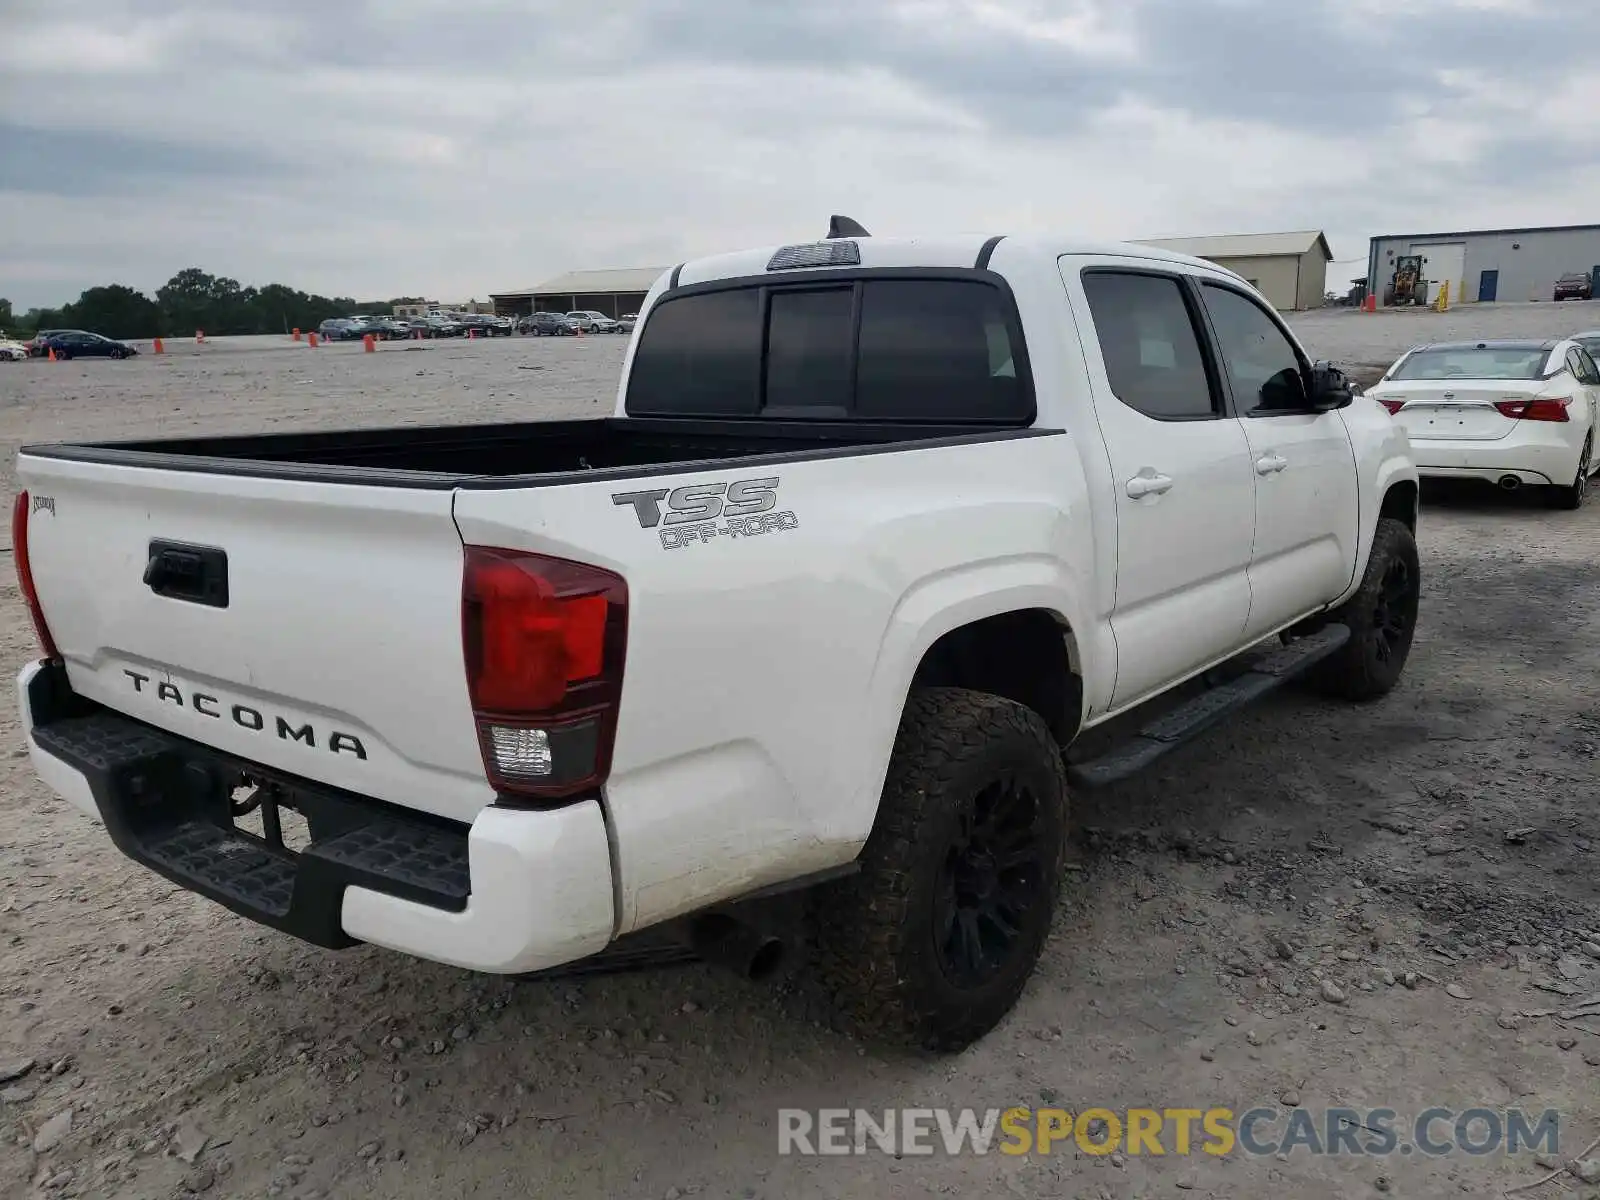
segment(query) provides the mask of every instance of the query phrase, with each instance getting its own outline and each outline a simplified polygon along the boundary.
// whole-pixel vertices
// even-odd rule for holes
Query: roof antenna
[[[867,237],[871,236],[863,226],[851,218],[837,214],[831,216],[827,239]]]

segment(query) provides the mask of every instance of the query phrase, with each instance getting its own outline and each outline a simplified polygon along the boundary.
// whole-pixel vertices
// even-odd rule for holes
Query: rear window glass
[[[1539,379],[1550,352],[1537,348],[1492,348],[1465,347],[1428,349],[1416,351],[1405,358],[1389,378],[1399,380],[1439,380],[1455,378],[1478,379]]]
[[[872,420],[1025,424],[1033,418],[1033,398],[1024,352],[1009,303],[1001,290],[977,280],[869,278],[813,287],[751,287],[694,294],[666,300],[647,316],[634,355],[625,407],[634,415],[848,417]]]
[[[1032,405],[1017,375],[1010,330],[996,289],[974,281],[869,281],[863,290],[857,382],[857,411],[863,417],[888,420],[1030,419]]]
[[[767,410],[829,410],[836,415],[847,414],[850,401],[854,288],[837,288],[813,291],[776,291],[770,298],[765,406]]]
[[[628,387],[627,408],[631,413],[659,415],[753,416],[759,411],[761,312],[759,290],[744,289],[708,293],[667,301],[652,312],[645,325],[643,337],[636,350]]]

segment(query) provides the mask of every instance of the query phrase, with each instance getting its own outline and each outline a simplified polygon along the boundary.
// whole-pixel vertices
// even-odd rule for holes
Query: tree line
[[[0,328],[30,337],[41,329],[65,328],[82,329],[119,339],[191,335],[197,330],[216,335],[286,333],[295,328],[313,330],[325,319],[359,313],[388,314],[396,304],[421,303],[420,298],[401,297],[386,301],[358,302],[348,297],[324,297],[274,283],[258,288],[191,267],[178,272],[151,297],[118,283],[84,290],[77,300],[57,308],[32,308],[17,317],[9,300],[0,299]]]

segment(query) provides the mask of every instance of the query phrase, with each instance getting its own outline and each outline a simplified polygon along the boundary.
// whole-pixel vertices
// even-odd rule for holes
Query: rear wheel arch
[[[998,696],[1037,712],[1061,746],[1069,745],[1081,726],[1083,697],[1079,649],[1072,628],[1060,614],[1045,608],[1022,608],[975,619],[941,634],[925,651],[913,675],[910,690],[933,687],[956,688]]]
[[[1390,485],[1383,496],[1378,515],[1379,519],[1390,518],[1402,522],[1415,534],[1417,529],[1420,500],[1420,487],[1416,480],[1398,480]]]

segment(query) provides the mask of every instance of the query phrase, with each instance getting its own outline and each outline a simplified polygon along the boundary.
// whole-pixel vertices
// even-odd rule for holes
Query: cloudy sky
[[[62,303],[93,284],[120,282],[151,291],[181,267],[365,298],[418,293],[449,301],[528,284],[571,268],[668,264],[693,254],[821,235],[831,212],[849,213],[876,233],[1051,229],[1114,239],[1323,227],[1338,259],[1329,286],[1363,272],[1367,237],[1377,232],[1600,221],[1600,0],[342,0],[338,1],[5,0],[0,30],[0,292],[19,307]]]

